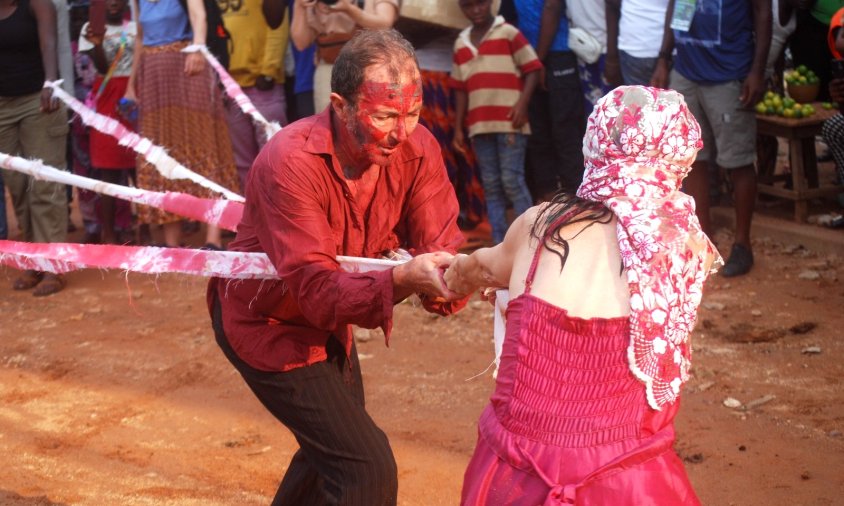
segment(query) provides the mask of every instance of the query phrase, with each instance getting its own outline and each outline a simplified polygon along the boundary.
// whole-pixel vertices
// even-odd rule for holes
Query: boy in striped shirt
[[[508,227],[506,216],[507,199],[511,202],[517,216],[531,207],[532,202],[524,177],[525,146],[530,132],[527,109],[532,94],[538,83],[542,65],[528,41],[517,28],[505,22],[503,17],[492,15],[492,0],[458,0],[459,6],[472,25],[461,32],[455,43],[450,83],[455,91],[456,122],[453,146],[459,152],[465,151],[464,124],[468,129],[481,174],[494,245],[502,241]]]

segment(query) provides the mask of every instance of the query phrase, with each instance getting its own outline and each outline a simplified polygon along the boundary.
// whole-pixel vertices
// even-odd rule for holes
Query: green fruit
[[[801,64],[796,69],[797,73],[802,74],[800,75],[805,75],[809,70],[806,66]]]
[[[765,114],[766,112],[767,107],[766,106],[763,102],[758,102],[755,107],[755,111],[760,114]]]
[[[831,110],[833,107],[831,103],[829,102],[823,102],[822,104],[822,108],[826,110]]]
[[[783,112],[783,116],[786,118],[792,118],[795,116],[795,112],[794,110],[790,108],[786,108]]]
[[[784,108],[789,108],[793,107],[796,103],[796,101],[790,97],[786,97],[783,101],[783,104]]]

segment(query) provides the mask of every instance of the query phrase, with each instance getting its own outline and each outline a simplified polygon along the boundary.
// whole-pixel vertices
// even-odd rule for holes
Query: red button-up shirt
[[[394,155],[391,165],[381,170],[370,206],[364,209],[356,203],[336,157],[331,132],[331,111],[327,111],[287,126],[269,142],[254,161],[245,190],[246,203],[236,238],[229,246],[229,251],[266,252],[279,274],[280,280],[247,280],[211,279],[208,292],[209,310],[218,296],[221,303],[223,328],[235,353],[250,366],[267,371],[284,371],[326,360],[325,343],[332,333],[351,351],[351,323],[366,328],[381,328],[389,338],[393,313],[392,271],[350,273],[340,270],[336,255],[377,258],[384,252],[401,247],[414,254],[444,250],[454,253],[464,239],[456,225],[458,205],[446,172],[439,144],[425,127],[419,125]],[[450,303],[424,302],[427,310],[447,315],[466,305],[464,300]]]

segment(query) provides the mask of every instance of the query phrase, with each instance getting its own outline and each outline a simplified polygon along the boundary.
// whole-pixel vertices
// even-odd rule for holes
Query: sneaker
[[[732,277],[747,274],[752,268],[754,261],[752,251],[747,246],[740,244],[734,244],[729,257],[721,271],[722,277]]]

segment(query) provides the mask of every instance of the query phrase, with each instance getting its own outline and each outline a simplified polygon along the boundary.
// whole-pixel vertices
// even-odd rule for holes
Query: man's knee
[[[374,445],[366,455],[362,455],[355,459],[343,462],[340,466],[341,475],[335,483],[336,489],[332,494],[331,489],[332,480],[327,478],[326,482],[329,494],[335,496],[337,504],[342,504],[368,506],[391,506],[396,504],[398,485],[397,466],[389,444],[384,445]]]

